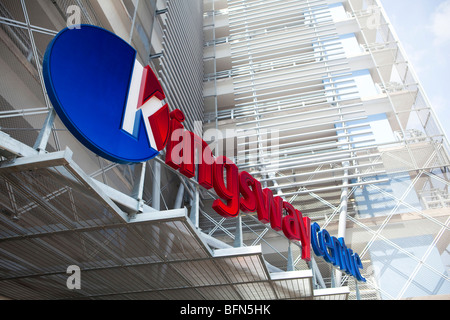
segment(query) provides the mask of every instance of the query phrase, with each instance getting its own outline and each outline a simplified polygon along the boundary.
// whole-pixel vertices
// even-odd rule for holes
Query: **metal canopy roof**
[[[275,273],[269,273],[260,247],[247,247],[213,250],[203,240],[201,234],[188,218],[186,208],[162,212],[151,211],[129,216],[124,212],[106,195],[104,190],[89,177],[73,162],[71,150],[61,152],[19,158],[12,162],[0,164],[0,295],[14,299],[194,299],[224,300],[257,299],[347,299],[349,292],[348,288],[313,290],[311,270]],[[81,290],[70,290],[65,286],[69,275],[65,272],[70,265],[78,265],[81,270]]]

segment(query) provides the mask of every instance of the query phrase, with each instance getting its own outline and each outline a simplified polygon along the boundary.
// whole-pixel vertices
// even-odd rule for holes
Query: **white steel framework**
[[[281,268],[285,264],[300,270],[310,268],[330,286],[346,284],[352,288],[351,297],[370,299],[394,299],[417,295],[449,294],[448,259],[449,230],[448,187],[448,140],[379,2],[370,0],[326,1],[302,1],[218,0],[208,2],[211,10],[205,16],[206,43],[205,52],[206,62],[213,57],[214,71],[206,65],[205,87],[206,105],[205,126],[234,131],[237,144],[235,159],[240,169],[248,171],[270,188],[323,227],[333,229],[336,236],[345,236],[356,250],[362,252],[368,284],[357,286],[345,276],[319,261],[306,265],[301,261],[299,248],[293,254],[292,247],[267,228],[256,224],[253,216],[242,216],[245,244],[263,243],[268,261]],[[213,236],[233,238],[233,224],[204,211],[206,218],[201,226]],[[388,254],[391,250],[408,257],[404,259]],[[390,285],[386,279],[396,276],[397,286]],[[427,227],[422,232],[414,225],[420,221]],[[214,24],[214,39],[209,29],[212,16]],[[385,132],[380,135],[379,123],[385,125]],[[215,100],[207,100],[214,91]],[[400,230],[394,226],[402,220]],[[429,270],[430,278],[424,276]]]

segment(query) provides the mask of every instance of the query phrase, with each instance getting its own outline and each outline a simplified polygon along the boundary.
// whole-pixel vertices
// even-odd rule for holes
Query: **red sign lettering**
[[[226,204],[220,199],[216,199],[213,203],[213,209],[223,217],[228,218],[237,217],[239,214],[239,195],[238,172],[237,166],[228,158],[221,156],[216,159],[214,166],[214,180],[213,178],[214,189],[219,197],[226,201]],[[224,179],[224,169],[226,172],[226,186]]]
[[[207,143],[190,131],[185,130],[182,123],[185,119],[184,114],[179,110],[175,110],[170,115],[170,137],[166,149],[166,164],[179,171],[188,178],[196,177],[196,164],[198,164],[198,183],[206,189],[214,188],[219,198],[214,201],[212,208],[221,216],[227,218],[237,217],[241,211],[248,213],[257,212],[258,220],[265,224],[270,223],[272,229],[276,231],[282,231],[289,240],[302,242],[302,259],[310,261],[311,249],[311,242],[310,219],[305,217],[288,202],[277,196],[275,198],[270,188],[263,189],[260,182],[254,178],[246,171],[239,173],[238,167],[229,159],[223,156],[215,158]]]

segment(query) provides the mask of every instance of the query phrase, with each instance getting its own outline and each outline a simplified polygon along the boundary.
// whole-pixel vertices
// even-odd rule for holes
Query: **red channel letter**
[[[310,261],[311,259],[311,221],[309,217],[303,217],[301,212],[298,210],[296,210],[297,215],[300,229],[300,235],[302,247],[302,259],[305,260]]]
[[[300,227],[296,210],[291,204],[287,202],[283,202],[283,207],[286,211],[289,214],[285,216],[282,221],[282,229],[285,236],[290,240],[297,241],[301,241],[300,231]]]
[[[239,174],[239,183],[241,196],[240,201],[240,210],[247,213],[250,212],[256,212],[257,208],[255,196],[253,191],[255,184],[255,179],[247,172],[244,171]],[[252,189],[249,188],[252,187]]]
[[[239,194],[238,169],[236,165],[229,159],[223,156],[221,156],[216,158],[213,171],[214,173],[214,180],[213,178],[214,189],[219,197],[226,201],[224,202],[220,199],[216,199],[213,203],[213,209],[224,218],[230,218],[237,217],[239,214],[240,204],[239,206],[240,199]],[[224,179],[224,169],[226,172],[226,186]]]
[[[180,168],[182,161],[182,154],[179,152],[174,152],[175,147],[182,145],[184,127],[182,123],[185,119],[183,112],[177,109],[170,113],[170,127],[169,138],[166,149],[166,154],[165,163],[171,167],[176,170]]]

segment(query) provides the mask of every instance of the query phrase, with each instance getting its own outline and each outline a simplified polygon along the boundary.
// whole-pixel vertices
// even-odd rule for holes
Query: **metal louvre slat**
[[[253,300],[257,299],[262,300],[273,300],[277,299],[277,298],[270,284],[266,283],[249,283],[245,284],[239,284],[235,286],[239,293],[243,298],[245,300]]]
[[[177,0],[171,0],[167,2],[167,16],[164,27],[163,48],[163,55],[161,58],[161,69],[160,73],[165,83],[166,96],[168,97],[169,105],[172,109],[178,108],[184,112],[188,120],[185,124],[187,129],[201,136],[201,134],[193,123],[202,121],[204,108],[203,95],[203,31],[202,18],[203,10],[197,8],[202,7],[202,1],[193,1],[189,2]],[[193,19],[187,15],[187,12],[199,15],[198,19]]]
[[[250,256],[248,257],[230,258],[226,258],[220,261],[221,269],[225,274],[228,279],[233,283],[248,282],[256,281],[267,280],[267,277],[263,269],[260,258],[257,256]]]

